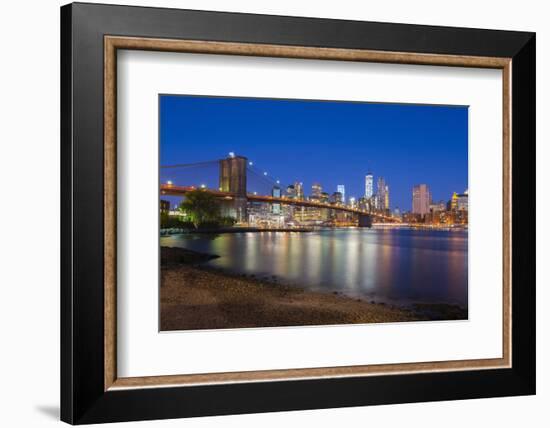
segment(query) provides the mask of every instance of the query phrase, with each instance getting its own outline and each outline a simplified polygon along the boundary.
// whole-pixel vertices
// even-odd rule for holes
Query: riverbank
[[[160,236],[166,236],[176,234],[224,234],[228,233],[267,232],[311,232],[315,230],[314,228],[303,227],[295,228],[269,228],[247,227],[223,227],[219,228],[191,229],[174,228],[168,229],[160,229]]]
[[[423,319],[413,312],[381,304],[371,303],[337,294],[327,294],[307,291],[297,288],[248,277],[237,277],[197,266],[181,265],[162,266],[161,275],[161,330],[215,329],[230,328],[292,326],[412,321]]]
[[[254,276],[235,275],[201,265],[215,256],[178,248],[162,247],[161,292],[161,330],[176,330],[322,325],[372,323],[417,321],[439,319],[464,319],[468,316],[462,309],[451,305],[415,305],[410,308],[402,308],[383,303],[348,297],[337,292],[323,293],[304,290],[298,287],[278,283],[276,278],[258,278]]]

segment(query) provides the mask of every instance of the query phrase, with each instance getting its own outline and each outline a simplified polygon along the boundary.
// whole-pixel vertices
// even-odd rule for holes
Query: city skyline
[[[382,177],[384,194],[389,193],[389,209],[411,210],[412,187],[423,182],[430,186],[434,200],[447,200],[453,192],[459,192],[468,187],[467,178],[467,107],[354,103],[342,102],[175,96],[164,95],[160,97],[161,119],[161,165],[201,161],[214,157],[225,157],[230,152],[243,155],[262,168],[269,166],[269,175],[278,180],[283,193],[288,185],[302,183],[304,195],[309,196],[312,184],[319,183],[324,191],[330,194],[338,191],[338,186],[344,185],[346,203],[353,197],[357,200],[365,195],[365,183],[368,172],[373,174],[374,193],[379,194],[378,181]]]

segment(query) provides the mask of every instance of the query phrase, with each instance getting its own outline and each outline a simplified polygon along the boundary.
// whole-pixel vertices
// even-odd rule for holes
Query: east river
[[[220,256],[206,264],[231,272],[265,278],[315,291],[338,292],[351,296],[398,304],[419,303],[438,303],[457,304],[467,309],[468,295],[468,232],[463,230],[425,230],[396,228],[384,229],[349,228],[345,229],[329,229],[312,232],[260,232],[228,233],[215,235],[203,234],[183,234],[160,237],[161,246],[178,247]]]

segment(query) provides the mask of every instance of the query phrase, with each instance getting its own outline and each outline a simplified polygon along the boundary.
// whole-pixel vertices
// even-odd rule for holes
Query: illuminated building
[[[389,186],[387,185],[385,186],[384,203],[384,208],[385,210],[389,210],[390,205],[389,190]]]
[[[277,215],[281,214],[281,205],[279,204],[272,204],[271,207],[271,211],[272,213]],[[273,186],[272,191],[272,197],[280,198],[281,196],[281,190],[279,186]]]
[[[320,200],[321,198],[322,192],[322,188],[320,184],[318,183],[314,183],[312,184],[311,193],[311,199]]]
[[[345,185],[337,185],[337,192],[339,192],[342,196],[342,200],[341,202],[345,204],[346,200],[345,195]]]
[[[356,198],[354,197],[350,197],[349,202],[350,207],[352,208],[356,208],[357,206]]]
[[[425,184],[421,184],[413,187],[412,198],[412,213],[421,215],[421,216],[425,215],[429,213],[429,209],[431,202],[431,195],[428,186]]]
[[[441,200],[442,201],[440,201],[436,203],[431,203],[429,207],[429,209],[432,213],[435,212],[442,212],[446,210],[446,206],[445,202]]]
[[[463,194],[458,194],[457,197],[457,210],[460,211],[468,211],[468,190],[467,188]]]
[[[371,198],[361,197],[363,198],[359,198],[357,205],[360,210],[366,211],[370,211],[371,209],[370,204]]]
[[[366,199],[370,199],[373,195],[373,175],[370,171],[365,177],[365,197]]]
[[[450,201],[450,210],[452,211],[456,211],[458,207],[458,196],[456,192],[453,192],[453,194]]]
[[[296,199],[301,200],[305,199],[304,198],[303,187],[303,183],[299,182],[295,182],[294,184],[295,194]]]
[[[250,226],[262,228],[276,228],[284,226],[284,216],[279,213],[274,213],[270,204],[262,202],[251,202],[249,201],[247,205],[248,223]]]
[[[388,197],[386,195],[388,188],[383,177],[379,177],[378,179],[377,188],[377,199],[376,208],[380,210],[384,210],[389,208],[389,194]]]
[[[289,198],[294,199],[296,196],[296,190],[294,185],[289,185],[286,190],[286,196]]]
[[[334,192],[331,196],[330,201],[331,203],[336,204],[342,204],[342,194],[339,192]]]
[[[324,203],[328,203],[330,198],[328,193],[326,192],[322,192],[321,194],[320,201]]]

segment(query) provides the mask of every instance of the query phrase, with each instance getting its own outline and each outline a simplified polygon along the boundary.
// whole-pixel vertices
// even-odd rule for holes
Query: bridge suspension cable
[[[256,176],[263,179],[265,181],[271,185],[275,185],[278,184],[276,179],[275,181],[275,179],[259,169],[252,166],[247,166],[247,170]]]
[[[220,160],[210,160],[212,161],[207,161],[192,163],[183,164],[167,165],[161,165],[160,168],[163,169],[173,169],[177,168],[180,169],[187,168],[204,166],[219,163]]]

